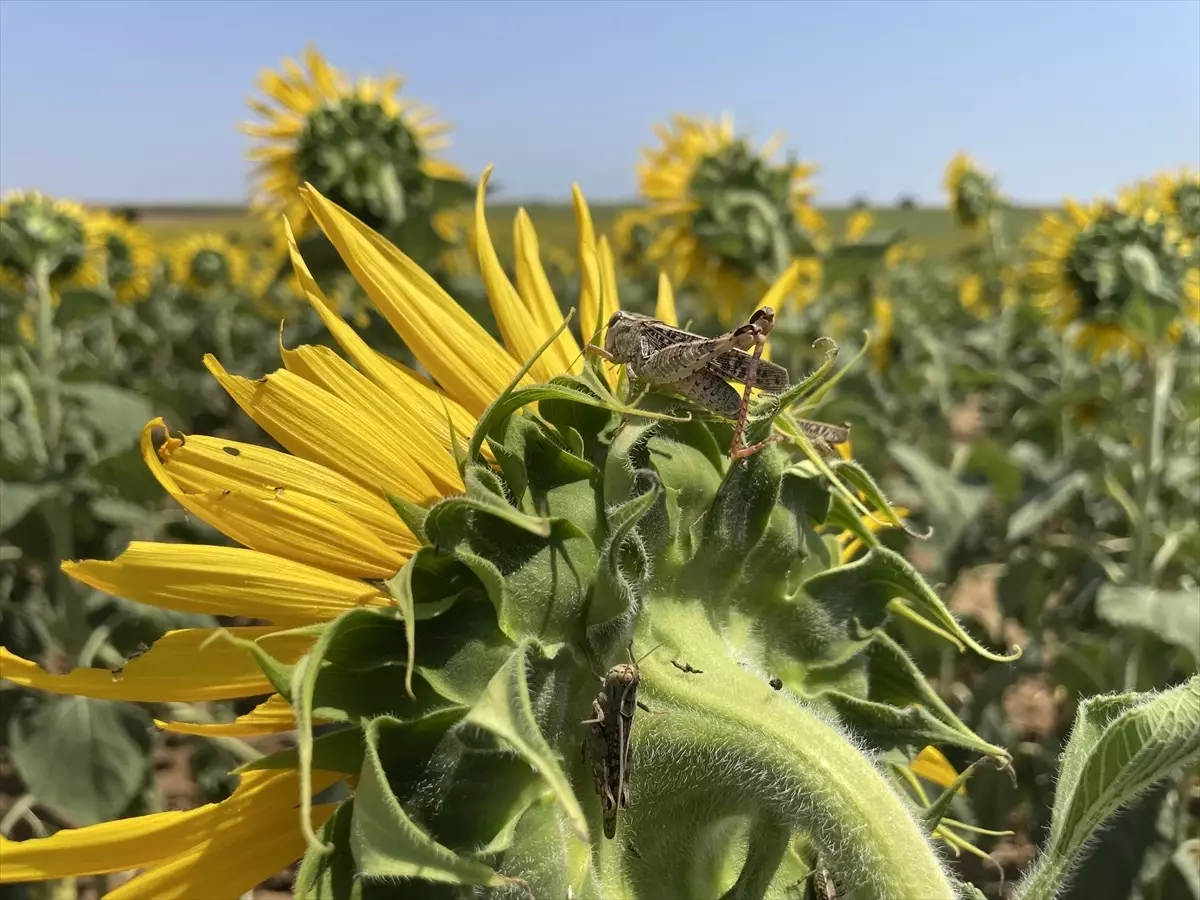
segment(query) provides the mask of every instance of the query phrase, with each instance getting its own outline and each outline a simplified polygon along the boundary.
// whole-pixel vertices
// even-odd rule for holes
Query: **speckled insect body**
[[[615,836],[618,811],[629,807],[629,782],[632,771],[630,735],[637,707],[646,708],[637,698],[641,670],[636,662],[613,665],[603,680],[603,687],[592,703],[593,717],[580,723],[589,726],[584,745],[585,757],[590,758],[595,785],[602,804],[605,836],[612,840]]]
[[[761,358],[766,338],[774,325],[774,311],[764,306],[745,324],[726,334],[715,338],[705,338],[667,325],[661,321],[641,314],[618,311],[608,320],[604,348],[593,346],[588,348],[613,362],[626,365],[631,376],[650,385],[679,395],[719,415],[737,421],[731,456],[737,458],[750,454],[761,447],[746,448],[741,446],[751,388],[774,394],[783,393],[790,385],[789,373],[784,368]],[[741,396],[729,381],[740,382],[747,387]]]

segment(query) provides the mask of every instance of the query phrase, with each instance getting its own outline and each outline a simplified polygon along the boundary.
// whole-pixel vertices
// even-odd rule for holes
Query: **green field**
[[[217,231],[241,240],[249,240],[264,232],[263,224],[238,207],[138,207],[142,224],[160,241],[168,242],[196,231]],[[881,231],[902,230],[907,237],[923,245],[932,259],[946,259],[967,241],[966,233],[955,227],[948,209],[935,207],[911,209],[884,207],[869,210],[876,216],[875,228]],[[524,205],[534,224],[542,246],[557,246],[571,253],[575,247],[575,228],[573,212],[569,204],[530,203]],[[489,228],[501,258],[507,260],[511,257],[514,215],[521,204],[494,203],[488,209]],[[1015,236],[1029,230],[1046,210],[1034,207],[1013,207],[1008,212],[1007,221]],[[597,203],[590,206],[596,228],[601,233],[610,233],[616,218],[629,205]],[[852,210],[845,207],[821,209],[835,234],[841,233]]]

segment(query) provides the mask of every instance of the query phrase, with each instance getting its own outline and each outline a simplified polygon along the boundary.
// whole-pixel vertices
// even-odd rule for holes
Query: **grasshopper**
[[[839,879],[830,872],[824,865],[822,860],[818,856],[810,873],[811,880],[810,885],[811,891],[807,891],[805,895],[817,900],[840,900],[844,896],[843,887]]]
[[[630,662],[614,665],[603,679],[603,687],[592,703],[593,717],[580,723],[589,727],[583,746],[585,760],[590,755],[596,788],[602,802],[605,834],[610,840],[615,837],[618,809],[628,808],[629,800],[628,787],[632,769],[630,736],[634,715],[638,707],[650,712],[649,708],[637,698],[640,676],[639,661],[634,660],[630,646]]]
[[[680,395],[721,416],[736,421],[729,455],[733,461],[750,456],[780,437],[773,437],[749,446],[742,445],[752,388],[777,395],[787,390],[790,379],[786,368],[760,358],[767,338],[774,326],[775,312],[768,306],[756,311],[747,323],[715,339],[702,337],[641,314],[618,311],[607,321],[604,347],[589,343],[588,350],[614,363],[626,365],[631,375],[644,383]],[[848,439],[848,428],[800,419],[799,425],[823,453]],[[741,396],[728,382],[741,382],[746,388]]]

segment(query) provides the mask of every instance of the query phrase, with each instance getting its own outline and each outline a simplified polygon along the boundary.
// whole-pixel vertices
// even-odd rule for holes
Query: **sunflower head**
[[[35,265],[42,259],[49,270],[49,279],[53,286],[94,286],[99,283],[99,273],[96,265],[99,236],[95,218],[76,203],[47,196],[36,191],[10,193],[0,205],[0,277],[10,284],[19,288],[34,274]]]
[[[956,222],[961,226],[971,231],[980,231],[985,227],[988,216],[997,203],[998,196],[993,176],[980,169],[968,155],[960,152],[952,158],[946,169],[943,182]]]
[[[380,80],[365,77],[355,83],[325,61],[313,47],[306,53],[307,72],[292,60],[284,60],[283,72],[265,71],[258,82],[267,99],[250,99],[249,104],[266,122],[246,124],[244,130],[259,141],[249,154],[256,163],[256,208],[274,216],[284,212],[299,236],[311,230],[312,220],[296,190],[307,182],[368,224],[394,236],[408,246],[445,243],[445,224],[430,220],[438,211],[470,199],[470,187],[459,168],[433,158],[430,153],[448,145],[448,125],[432,120],[432,110],[397,99],[401,79],[390,76]]]
[[[649,260],[663,265],[674,282],[702,288],[723,319],[740,318],[770,282],[785,270],[795,256],[812,255],[823,221],[810,204],[812,166],[790,159],[772,162],[777,139],[756,150],[747,139],[735,136],[730,118],[715,122],[675,116],[671,128],[659,128],[662,147],[647,150],[639,171],[640,192],[649,205],[643,218],[629,222],[631,237],[640,225],[652,233],[645,253]]]
[[[244,250],[233,244],[224,236],[214,233],[200,233],[189,236],[174,247],[170,252],[170,270],[175,282],[197,293],[206,293],[210,291],[235,289],[247,285],[248,259]]]
[[[1176,313],[1190,313],[1190,280],[1188,276],[1188,245],[1155,210],[1126,202],[1119,204],[1099,203],[1086,207],[1068,201],[1066,215],[1046,214],[1028,241],[1035,258],[1028,265],[1028,281],[1039,302],[1060,328],[1077,327],[1079,345],[1090,345],[1096,358],[1119,348],[1135,349],[1145,342],[1177,331]]]
[[[1174,218],[1182,234],[1191,239],[1200,239],[1200,170],[1185,168],[1174,174],[1164,173],[1156,179],[1159,201],[1166,213]]]
[[[103,269],[103,278],[119,302],[133,303],[145,298],[150,291],[156,259],[155,251],[146,232],[132,223],[109,213],[100,213],[94,216]]]

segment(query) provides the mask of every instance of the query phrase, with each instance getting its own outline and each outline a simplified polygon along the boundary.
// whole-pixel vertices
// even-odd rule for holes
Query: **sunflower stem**
[[[33,275],[36,309],[37,359],[44,422],[43,431],[52,466],[57,468],[61,458],[58,446],[61,427],[61,397],[59,388],[57,350],[57,336],[54,331],[54,307],[52,290],[50,284],[51,260],[40,254],[34,261]]]
[[[36,310],[37,358],[39,405],[43,415],[42,434],[46,450],[48,475],[60,481],[65,472],[65,463],[61,440],[63,418],[59,360],[57,352],[58,337],[54,327],[54,300],[50,280],[54,262],[44,254],[38,254],[32,268]],[[73,588],[57,563],[73,556],[73,542],[70,498],[65,490],[59,490],[46,500],[42,510],[47,529],[53,566],[47,579],[52,606],[61,617],[63,647],[73,662],[88,639],[88,624],[83,599]]]
[[[1133,584],[1148,585],[1151,578],[1150,572],[1152,527],[1151,512],[1157,501],[1157,487],[1163,464],[1163,446],[1166,412],[1174,384],[1175,372],[1175,357],[1170,351],[1159,355],[1156,348],[1147,348],[1142,382],[1149,387],[1147,409],[1140,441],[1141,458],[1135,500],[1138,517],[1135,527],[1134,546],[1131,562]],[[1136,690],[1146,637],[1139,631],[1131,637],[1131,646],[1126,658],[1124,690]]]

